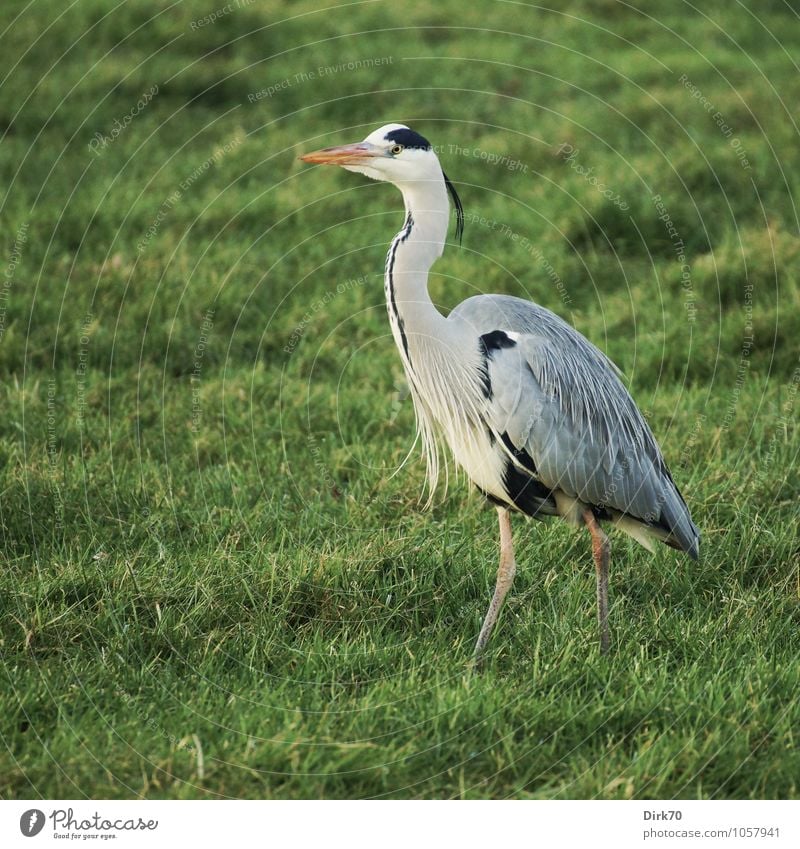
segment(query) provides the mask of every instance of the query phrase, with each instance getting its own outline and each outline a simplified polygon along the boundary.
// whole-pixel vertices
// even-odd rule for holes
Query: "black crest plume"
[[[461,200],[453,184],[444,172],[442,172],[447,189],[452,199],[455,208],[456,218],[456,228],[455,237],[461,245],[464,227],[464,212]]]

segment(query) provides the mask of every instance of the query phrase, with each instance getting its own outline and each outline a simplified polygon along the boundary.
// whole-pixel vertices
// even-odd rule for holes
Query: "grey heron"
[[[360,142],[306,153],[300,159],[311,164],[335,165],[397,186],[405,203],[405,223],[390,244],[385,267],[385,294],[390,323],[409,384],[432,492],[439,474],[439,445],[444,442],[474,485],[495,505],[499,517],[500,557],[494,593],[477,639],[474,658],[479,663],[515,574],[510,510],[536,518],[559,516],[571,525],[589,529],[596,571],[597,603],[601,652],[609,648],[608,591],[610,544],[600,522],[610,522],[653,552],[653,538],[698,559],[700,534],[665,463],[650,427],[621,381],[617,368],[600,350],[556,314],[532,302],[506,295],[471,296],[445,316],[433,305],[427,286],[430,267],[443,254],[450,215],[448,192],[455,207],[458,238],[465,222],[461,202],[428,140],[403,124],[392,123],[377,129]]]

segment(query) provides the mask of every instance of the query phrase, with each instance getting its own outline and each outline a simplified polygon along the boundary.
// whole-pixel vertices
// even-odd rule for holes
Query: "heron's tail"
[[[699,557],[700,531],[692,520],[687,506],[680,492],[673,482],[669,472],[665,469],[668,479],[668,485],[664,487],[667,495],[657,526],[666,532],[663,541],[668,545],[686,553],[696,561]]]

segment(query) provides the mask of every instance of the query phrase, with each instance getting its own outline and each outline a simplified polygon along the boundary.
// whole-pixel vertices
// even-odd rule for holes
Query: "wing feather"
[[[510,335],[511,344],[495,347],[487,353],[487,378],[491,391],[487,400],[487,422],[499,435],[505,434],[515,449],[526,452],[535,463],[537,477],[546,485],[594,507],[611,510],[666,531],[679,547],[696,557],[700,535],[665,464],[649,426],[619,378],[619,369],[598,349],[554,313],[527,301],[507,296],[488,295],[468,299],[452,312],[449,320],[464,322],[480,336],[500,330]]]

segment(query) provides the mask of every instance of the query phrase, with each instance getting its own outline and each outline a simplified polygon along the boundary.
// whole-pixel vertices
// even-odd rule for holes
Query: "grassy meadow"
[[[0,652],[0,795],[4,798],[800,798],[800,510],[800,218],[800,157],[796,105],[800,100],[800,20],[791,3],[564,2],[547,9],[523,3],[249,2],[201,2],[7,0],[0,79],[0,394]],[[599,654],[589,536],[556,524],[514,520],[519,571],[481,676],[468,675],[468,660],[494,584],[497,554],[496,516],[457,474],[423,510],[424,462],[413,443],[414,419],[384,308],[382,278],[385,250],[404,218],[399,192],[359,176],[298,163],[300,152],[361,138],[390,120],[407,123],[431,139],[467,210],[463,246],[451,245],[430,276],[431,294],[445,311],[473,293],[502,292],[531,298],[564,316],[615,360],[654,431],[703,536],[698,564],[661,545],[655,556],[613,533],[610,655]]]

